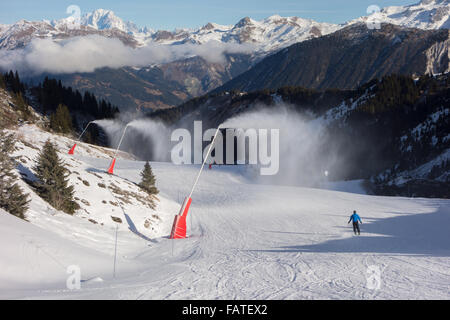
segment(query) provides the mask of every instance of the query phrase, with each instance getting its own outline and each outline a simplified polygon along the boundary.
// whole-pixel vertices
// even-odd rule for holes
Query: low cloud
[[[238,44],[226,44],[216,41],[212,41],[202,44],[191,44],[167,45],[154,43],[135,49],[124,45],[120,40],[96,35],[82,37],[77,37],[57,42],[50,39],[35,39],[23,49],[9,50],[0,50],[0,68],[6,70],[17,70],[35,75],[43,73],[61,73],[92,72],[99,68],[107,67],[118,68],[127,66],[142,67],[154,64],[160,64],[195,56],[199,56],[211,63],[225,63],[225,53],[251,53],[253,49],[252,45]]]

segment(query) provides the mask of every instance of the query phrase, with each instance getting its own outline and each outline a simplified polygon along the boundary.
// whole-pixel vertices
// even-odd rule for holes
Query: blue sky
[[[39,1],[31,0],[0,0],[0,23],[9,24],[21,19],[34,20],[67,18],[66,9],[71,4],[77,4],[81,9],[82,14],[100,8],[113,10],[115,14],[125,20],[133,21],[139,26],[147,26],[154,29],[167,29],[171,30],[178,27],[199,27],[208,22],[214,22],[222,24],[234,24],[241,18],[247,16],[259,20],[274,14],[278,14],[282,16],[298,16],[324,22],[340,23],[366,14],[366,7],[373,4],[383,7],[393,5],[403,5],[416,3],[420,0],[269,0],[165,0],[131,0],[125,1],[103,0],[43,0]]]

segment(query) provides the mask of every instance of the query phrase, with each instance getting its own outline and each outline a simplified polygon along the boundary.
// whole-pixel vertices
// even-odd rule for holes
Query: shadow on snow
[[[371,222],[368,222],[361,225],[361,236],[354,236],[342,239],[334,239],[319,243],[306,245],[284,246],[272,249],[264,250],[252,250],[250,251],[292,253],[290,252],[331,253],[353,253],[357,252],[366,253],[397,254],[413,255],[436,256],[450,256],[450,208],[447,206],[435,208],[435,212],[419,214],[397,214],[394,217],[377,219],[371,218]]]

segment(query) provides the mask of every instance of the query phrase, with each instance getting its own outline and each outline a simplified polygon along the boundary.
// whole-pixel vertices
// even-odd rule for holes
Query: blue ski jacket
[[[348,222],[353,221],[353,223],[356,223],[358,220],[361,224],[362,223],[361,219],[357,213],[353,213],[355,214],[352,214],[349,220],[350,221]]]

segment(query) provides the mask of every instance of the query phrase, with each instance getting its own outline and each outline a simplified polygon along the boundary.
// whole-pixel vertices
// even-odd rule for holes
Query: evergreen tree
[[[37,163],[33,169],[38,180],[34,185],[39,195],[56,209],[61,210],[69,214],[73,214],[80,206],[73,200],[74,189],[73,186],[69,185],[68,176],[68,170],[64,167],[64,163],[58,156],[55,147],[48,139],[43,148],[38,156]]]
[[[31,119],[32,118],[32,114],[21,92],[19,92],[15,94],[14,98],[16,107],[20,112],[24,120],[27,121]]]
[[[14,74],[11,70],[9,73],[5,73],[3,77],[5,82],[6,88],[16,94],[20,93],[24,94],[25,92],[25,87],[23,83],[21,81],[17,71]]]
[[[21,83],[19,75],[17,70],[16,69],[14,76],[13,90],[15,93],[24,92],[24,89],[22,83]]]
[[[4,77],[1,73],[0,75],[0,88],[2,89],[6,89],[6,84],[4,78]]]
[[[141,174],[142,179],[139,185],[140,188],[144,190],[147,194],[149,194],[153,209],[155,206],[155,204],[153,200],[157,197],[156,196],[159,192],[155,185],[156,181],[156,179],[152,171],[152,169],[148,161],[147,161]]]
[[[37,96],[44,114],[50,113],[50,114],[56,110],[59,104],[66,105],[70,112],[74,115],[81,113],[85,116],[91,117],[95,119],[113,118],[115,114],[119,112],[118,108],[105,101],[97,101],[97,98],[91,93],[87,91],[82,95],[79,91],[69,87],[64,87],[61,81],[45,77],[44,81],[31,89],[35,94]],[[14,74],[11,75],[7,74],[6,77],[14,77]]]
[[[12,135],[5,135],[4,132],[0,132],[1,136],[3,137],[0,141],[0,208],[20,218],[25,219],[25,212],[27,211],[29,202],[28,198],[28,194],[24,194],[22,190],[15,181],[17,177],[14,173],[14,160],[10,157],[10,153],[13,151],[14,145],[14,140]]]
[[[56,132],[65,133],[69,133],[71,132],[73,128],[72,123],[72,118],[69,110],[67,106],[65,105],[59,104],[55,112],[50,117],[50,127]]]

